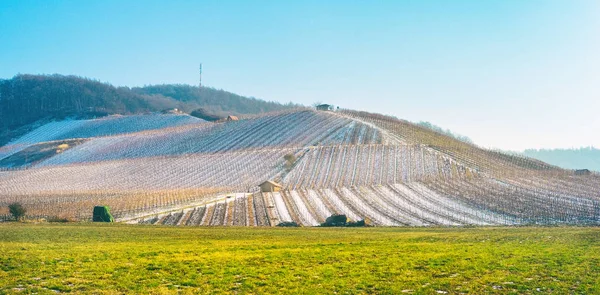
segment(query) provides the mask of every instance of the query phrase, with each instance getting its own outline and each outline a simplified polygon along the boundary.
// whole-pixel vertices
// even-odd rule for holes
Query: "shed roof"
[[[259,186],[261,186],[265,184],[270,184],[277,187],[282,187],[282,185],[273,181],[267,180],[269,181],[266,181],[260,184]]]

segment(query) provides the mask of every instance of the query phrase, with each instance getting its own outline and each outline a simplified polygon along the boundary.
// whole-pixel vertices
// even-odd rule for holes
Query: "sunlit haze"
[[[481,146],[515,150],[530,148],[562,148],[600,145],[600,0],[499,1],[294,1],[105,1],[4,1],[0,3],[0,78],[10,78],[19,73],[38,74],[71,74],[93,78],[119,86],[140,86],[149,84],[180,83],[196,85],[198,81],[198,63],[203,62],[203,83],[208,86],[262,99],[311,105],[315,102],[327,102],[341,107],[389,114],[412,121],[427,121],[471,138]]]

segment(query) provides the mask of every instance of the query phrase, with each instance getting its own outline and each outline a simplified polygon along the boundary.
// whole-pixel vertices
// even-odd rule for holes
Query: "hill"
[[[282,222],[293,222],[307,226],[318,225],[332,214],[344,214],[353,220],[366,220],[372,225],[413,226],[448,225],[577,224],[598,224],[600,220],[600,178],[597,174],[579,175],[535,159],[483,149],[473,144],[410,122],[377,114],[347,110],[336,112],[320,111],[304,108],[249,116],[237,121],[215,123],[202,121],[185,115],[161,114],[130,116],[91,120],[71,120],[46,124],[0,149],[0,195],[0,209],[15,201],[22,202],[32,215],[47,216],[62,215],[87,221],[94,203],[111,206],[116,218],[121,221],[178,225],[229,225],[274,226]],[[274,192],[260,192],[258,185],[267,180],[279,182],[283,190]]]
[[[54,120],[62,120],[66,118],[86,119],[115,114],[127,115],[161,111],[176,108],[188,113],[201,107],[222,116],[229,114],[256,114],[290,108],[296,106],[291,104],[285,105],[241,96],[228,92],[211,88],[201,88],[185,85],[162,85],[131,88],[125,87],[117,87],[91,79],[74,76],[65,76],[64,75],[18,75],[10,79],[0,80],[0,145],[6,144],[11,139],[24,134],[36,127],[35,122],[42,123]]]

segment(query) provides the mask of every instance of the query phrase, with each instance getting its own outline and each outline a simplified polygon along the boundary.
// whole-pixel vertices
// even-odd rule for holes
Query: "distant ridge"
[[[600,172],[600,149],[592,147],[584,147],[586,148],[572,149],[542,149],[538,150],[534,149],[527,149],[522,153],[526,156],[538,159],[557,166],[567,169],[588,169],[598,171]]]
[[[51,75],[36,75],[20,74],[10,79],[0,79],[0,145],[31,130],[27,125],[40,120],[61,120],[69,117],[83,119],[98,117],[114,114],[136,114],[159,111],[176,108],[184,112],[189,113],[198,108],[203,108],[217,114],[227,115],[256,114],[281,110],[296,106],[292,104],[285,105],[275,102],[269,102],[254,98],[245,97],[222,90],[211,88],[202,88],[200,92],[198,87],[180,84],[174,85],[160,85],[130,88],[126,87],[116,87],[112,85],[88,78],[55,74]]]

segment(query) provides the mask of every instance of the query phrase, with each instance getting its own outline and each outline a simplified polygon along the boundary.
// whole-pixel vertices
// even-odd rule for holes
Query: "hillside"
[[[226,225],[271,226],[290,221],[307,226],[317,225],[333,214],[344,214],[353,220],[366,219],[370,224],[391,226],[553,224],[596,224],[600,222],[600,178],[597,174],[581,175],[534,159],[482,149],[470,143],[410,122],[376,114],[346,110],[337,112],[315,111],[307,108],[266,113],[236,121],[216,123],[202,121],[185,115],[163,114],[116,117],[97,120],[73,120],[46,124],[0,149],[0,197],[0,211],[13,201],[22,202],[33,216],[63,216],[88,220],[93,204],[109,205],[119,221],[180,225]],[[283,188],[278,192],[260,192],[258,185],[267,180],[279,182]]]
[[[124,116],[116,115],[90,120],[66,120],[48,123],[36,129],[0,148],[0,167],[8,168],[17,166],[24,167],[36,162],[30,158],[17,165],[14,159],[22,159],[27,155],[44,148],[49,144],[56,146],[55,149],[62,144],[68,144],[61,152],[68,148],[73,148],[75,144],[81,144],[87,141],[88,138],[114,136],[120,134],[165,128],[202,122],[204,121],[188,115],[170,114],[147,114],[145,115],[136,115]],[[23,156],[22,153],[28,153]]]
[[[0,145],[7,143],[10,139],[22,135],[36,127],[33,123],[72,118],[80,119],[100,117],[115,114],[138,114],[161,111],[176,108],[188,113],[201,107],[222,116],[229,114],[255,114],[286,109],[295,106],[290,104],[286,105],[240,96],[226,91],[203,87],[200,92],[198,87],[186,85],[162,85],[131,88],[125,87],[115,87],[109,84],[81,77],[58,75],[18,75],[10,79],[0,80]]]

